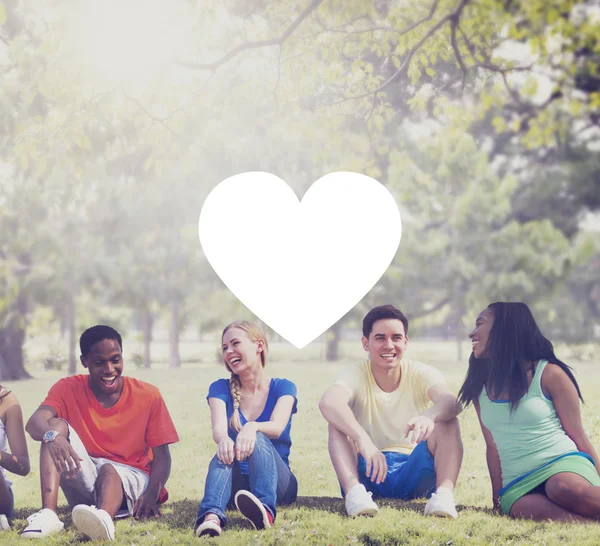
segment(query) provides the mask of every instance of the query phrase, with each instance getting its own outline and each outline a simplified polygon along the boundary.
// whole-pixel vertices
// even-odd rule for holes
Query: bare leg
[[[40,452],[40,476],[42,503],[42,508],[48,508],[56,513],[61,475],[56,468],[48,450],[48,445],[42,442]],[[67,438],[68,435],[68,425],[61,419],[54,418],[49,420],[49,425],[55,430]]]
[[[328,428],[329,434],[328,446],[332,463],[338,479],[346,495],[355,485],[359,484],[357,467],[358,463],[357,454],[355,447],[348,437],[330,424]]]
[[[600,487],[591,485],[587,480],[580,475],[568,472],[562,472],[549,478],[546,483],[545,488],[546,494],[551,501],[568,511],[573,512],[582,516],[592,518],[596,520],[600,518]]]
[[[436,423],[433,433],[427,441],[427,445],[429,450],[433,455],[436,474],[436,486],[446,488],[453,492],[461,466],[463,455],[463,450],[458,419],[455,418],[446,422]]]
[[[123,502],[124,496],[122,481],[118,473],[111,464],[104,464],[99,470],[95,486],[98,506],[98,508],[106,511],[113,519],[119,510]]]
[[[594,521],[569,511],[554,503],[545,495],[541,493],[530,493],[517,500],[512,506],[510,512],[510,517],[517,518],[530,519],[536,521],[545,521],[549,520],[563,522],[569,522],[584,523]]]

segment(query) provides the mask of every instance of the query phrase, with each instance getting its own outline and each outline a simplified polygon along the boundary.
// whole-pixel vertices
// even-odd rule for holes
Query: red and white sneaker
[[[222,529],[219,520],[211,519],[204,520],[196,529],[194,534],[198,537],[206,536],[209,537],[214,537],[222,535]]]
[[[235,503],[238,509],[252,524],[255,528],[259,530],[273,527],[274,523],[273,517],[271,514],[260,501],[259,499],[250,492],[245,490],[239,490],[235,496]]]

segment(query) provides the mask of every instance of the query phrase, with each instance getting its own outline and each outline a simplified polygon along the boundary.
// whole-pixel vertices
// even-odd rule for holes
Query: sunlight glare
[[[175,12],[172,3],[159,0],[87,0],[78,4],[78,9],[73,12],[70,26],[71,48],[86,73],[91,71],[93,78],[108,84],[125,84],[137,87],[148,85],[151,79],[158,75],[163,64],[171,59],[178,44],[178,26],[174,20]]]

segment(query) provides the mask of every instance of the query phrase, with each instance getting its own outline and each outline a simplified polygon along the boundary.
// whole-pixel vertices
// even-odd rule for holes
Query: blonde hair
[[[249,339],[254,342],[261,340],[263,341],[263,349],[260,355],[262,367],[266,366],[268,358],[268,343],[265,335],[261,328],[251,322],[244,320],[240,320],[231,323],[225,327],[222,333],[222,340],[228,329],[237,328],[244,331]],[[233,373],[224,358],[225,367],[231,372],[230,385],[230,390],[233,400],[233,414],[229,423],[236,431],[240,431],[242,427],[240,417],[239,409],[241,398],[241,383],[238,375]]]

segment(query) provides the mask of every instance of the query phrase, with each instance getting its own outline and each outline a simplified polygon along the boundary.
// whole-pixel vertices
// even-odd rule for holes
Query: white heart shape
[[[216,186],[207,197],[200,213],[199,234],[201,244],[208,261],[224,283],[243,304],[274,330],[298,348],[302,348],[326,330],[357,304],[382,276],[396,254],[400,242],[402,226],[399,210],[393,197],[387,189],[377,181],[365,175],[349,172],[335,172],[322,177],[310,187],[300,202],[290,186],[273,174],[262,172],[248,172],[230,177]]]

